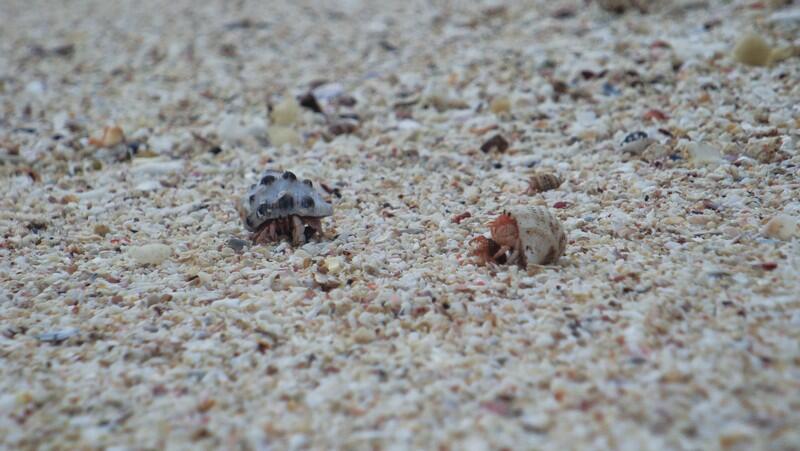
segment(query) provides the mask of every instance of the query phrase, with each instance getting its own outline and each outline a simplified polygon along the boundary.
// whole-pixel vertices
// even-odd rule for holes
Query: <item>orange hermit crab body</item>
[[[472,255],[476,258],[478,263],[482,265],[489,263],[503,264],[507,262],[515,262],[519,261],[520,249],[519,230],[517,222],[509,213],[504,213],[488,224],[491,232],[491,238],[480,236],[473,238],[470,242],[470,250]],[[511,251],[510,255],[507,254]]]
[[[488,224],[491,232],[492,238],[500,247],[493,256],[495,260],[509,251],[511,251],[511,255],[507,257],[509,262],[515,262],[519,259],[521,245],[519,235],[519,229],[517,221],[509,214],[504,212],[493,221]]]
[[[567,236],[561,224],[556,217],[544,207],[515,206],[504,212],[495,219],[487,224],[490,228],[491,238],[481,236],[474,238],[470,241],[470,251],[479,264],[494,263],[505,263],[518,265],[524,267],[531,264],[536,265],[544,265],[556,263],[565,250],[567,242]]]
[[[500,245],[493,239],[482,236],[478,236],[469,241],[470,254],[477,259],[477,263],[481,265],[485,265],[491,262],[492,263],[504,264],[506,261],[506,255],[496,255],[500,250]]]

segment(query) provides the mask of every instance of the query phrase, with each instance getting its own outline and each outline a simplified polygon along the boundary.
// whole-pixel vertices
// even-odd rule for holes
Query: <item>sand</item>
[[[800,58],[800,5],[745,1],[671,1],[614,14],[586,2],[450,2],[48,1],[0,1],[0,381],[0,448],[9,449],[764,449],[787,450],[800,448],[800,154]],[[253,246],[234,204],[267,167],[313,180],[334,207],[322,238],[297,247],[287,241]],[[566,253],[548,266],[477,265],[466,247],[507,207],[544,206],[559,218],[568,234]],[[785,56],[763,67],[736,61],[733,50],[746,32],[759,36]],[[554,190],[530,193],[527,182],[536,173],[554,174],[564,181]],[[649,139],[631,147],[624,139],[641,131]]]

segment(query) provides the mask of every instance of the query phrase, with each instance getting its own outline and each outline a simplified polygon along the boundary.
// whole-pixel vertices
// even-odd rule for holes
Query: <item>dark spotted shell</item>
[[[319,218],[332,215],[333,211],[332,207],[314,187],[312,181],[307,179],[301,181],[290,171],[283,172],[271,170],[262,172],[257,184],[251,186],[240,202],[240,210],[247,229],[253,231],[257,230],[264,222],[293,215]]]
[[[621,143],[621,151],[625,154],[631,154],[636,155],[640,154],[652,144],[656,143],[656,140],[648,137],[648,134],[642,131],[637,131],[627,135]]]

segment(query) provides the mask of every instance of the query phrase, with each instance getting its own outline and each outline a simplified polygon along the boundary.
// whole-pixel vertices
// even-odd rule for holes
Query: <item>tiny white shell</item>
[[[645,138],[638,139],[623,143],[620,149],[624,154],[637,155],[641,154],[650,146],[658,142],[654,139],[645,137]]]
[[[556,263],[564,253],[567,242],[567,237],[560,221],[547,208],[528,206],[518,206],[507,209],[508,213],[516,220],[518,226],[521,249],[521,254],[524,258],[523,265],[533,264],[544,265]]]

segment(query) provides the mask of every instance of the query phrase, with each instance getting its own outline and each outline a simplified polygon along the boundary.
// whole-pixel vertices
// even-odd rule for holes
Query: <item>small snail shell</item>
[[[532,176],[528,182],[529,186],[526,192],[528,195],[551,190],[558,188],[562,183],[562,179],[556,175],[551,173],[537,173]]]
[[[649,137],[648,134],[642,131],[637,131],[627,135],[620,145],[623,154],[639,155],[651,145],[657,142],[657,141]]]
[[[534,264],[541,265],[556,263],[564,253],[567,243],[567,236],[560,221],[547,209],[542,207],[522,206],[508,208],[508,212],[517,222],[519,233],[519,243],[521,247],[521,253],[524,258],[524,265]]]

